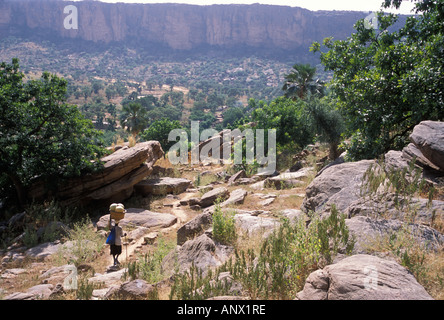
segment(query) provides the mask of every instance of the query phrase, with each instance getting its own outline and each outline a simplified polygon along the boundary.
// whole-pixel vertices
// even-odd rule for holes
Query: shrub
[[[167,241],[160,237],[157,242],[157,247],[151,255],[146,254],[143,256],[139,256],[137,261],[131,262],[128,265],[128,270],[125,275],[125,278],[129,278],[132,280],[139,278],[143,279],[149,283],[155,283],[162,280],[164,277],[164,271],[162,268],[162,261],[169,252],[175,247],[175,243],[172,241]]]
[[[233,245],[236,241],[237,237],[236,232],[235,220],[234,217],[235,213],[231,211],[223,211],[217,202],[213,215],[213,236],[215,240],[221,243],[229,245]]]
[[[73,224],[73,227],[69,230],[68,237],[69,243],[62,246],[58,253],[59,258],[65,263],[70,262],[77,266],[81,264],[89,262],[96,258],[103,248],[105,244],[105,242],[102,236],[94,230],[91,220],[88,218],[84,218],[84,219]]]
[[[341,215],[334,206],[329,217],[323,220],[317,215],[313,215],[311,222],[307,225],[305,219],[299,219],[292,223],[287,219],[283,219],[279,228],[272,233],[267,239],[260,244],[260,250],[256,251],[252,248],[240,250],[235,250],[235,257],[231,258],[212,274],[211,269],[205,277],[200,270],[193,267],[189,272],[176,276],[170,298],[186,299],[207,298],[216,292],[220,295],[229,294],[229,283],[218,283],[218,275],[223,271],[229,271],[234,280],[241,284],[244,292],[252,299],[294,299],[296,293],[302,289],[309,274],[319,268],[332,261],[335,255],[340,252],[350,254],[354,246],[354,239],[349,236],[348,228],[345,224],[345,215]]]

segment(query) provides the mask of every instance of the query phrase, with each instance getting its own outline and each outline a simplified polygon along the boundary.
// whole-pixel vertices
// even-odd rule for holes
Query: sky
[[[230,4],[234,3],[239,4],[251,4],[256,3],[276,5],[281,5],[306,8],[313,11],[322,10],[339,10],[362,11],[379,11],[383,0],[99,0],[103,2],[114,3],[120,2],[133,3],[184,3],[201,5],[222,4]],[[410,14],[415,4],[409,0],[404,0],[400,10],[384,10],[387,11],[404,14]]]

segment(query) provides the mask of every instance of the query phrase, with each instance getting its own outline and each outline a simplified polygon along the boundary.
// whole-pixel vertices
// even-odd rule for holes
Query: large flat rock
[[[410,134],[410,139],[421,152],[430,162],[439,167],[440,171],[444,171],[444,122],[430,121],[424,121],[415,126],[411,135]]]
[[[175,194],[179,194],[183,192],[192,185],[192,181],[188,179],[182,178],[160,177],[162,178],[158,178],[143,180],[135,185],[135,189],[139,194],[146,195],[158,195]]]
[[[81,204],[87,204],[93,201],[113,199],[113,202],[120,201],[130,196],[133,191],[133,186],[144,179],[151,174],[153,165],[164,153],[159,142],[155,141],[150,141],[139,143],[132,147],[124,147],[109,155],[101,159],[103,166],[102,170],[96,173],[88,174],[78,177],[66,179],[56,187],[57,192],[53,195],[61,202],[66,205]],[[49,191],[44,181],[35,181],[31,186],[29,190],[28,197],[36,200],[43,199],[47,196]]]
[[[149,211],[149,210],[133,208],[128,208],[124,218],[119,223],[120,226],[125,227],[129,226],[132,227],[137,227],[141,226],[147,228],[156,228],[154,227],[166,228],[173,225],[177,222],[177,217],[171,214],[167,213],[161,213]],[[106,229],[108,226],[110,214],[105,214],[107,215],[102,216],[97,223],[97,229]]]
[[[432,300],[432,298],[409,271],[394,261],[385,260],[375,256],[367,255],[355,255],[344,259],[337,263],[311,273],[307,279],[303,290],[297,294],[297,298],[301,300]]]

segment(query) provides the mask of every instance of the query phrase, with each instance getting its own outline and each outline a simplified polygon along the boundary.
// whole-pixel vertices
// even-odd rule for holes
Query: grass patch
[[[243,294],[252,299],[294,299],[297,293],[302,289],[309,274],[331,262],[337,253],[351,254],[354,246],[354,240],[349,234],[345,221],[345,216],[341,214],[333,207],[329,218],[323,219],[314,214],[310,223],[307,227],[305,219],[299,219],[292,223],[287,219],[283,219],[280,227],[271,234],[265,241],[261,241],[256,248],[236,248],[234,257],[213,272],[210,269],[204,277],[203,272],[193,267],[189,272],[175,275],[171,292],[170,299],[205,299],[212,296],[230,294],[228,283],[219,281],[219,274],[228,270],[233,280],[241,284],[243,289]]]

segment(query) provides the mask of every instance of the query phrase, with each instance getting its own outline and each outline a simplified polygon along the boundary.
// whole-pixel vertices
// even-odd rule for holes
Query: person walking
[[[121,238],[122,236],[126,236],[126,233],[123,233],[123,229],[119,225],[119,221],[116,221],[114,225],[111,230],[111,233],[115,232],[114,233],[114,241],[109,242],[110,246],[110,255],[112,255],[113,256],[114,266],[120,265],[120,263],[118,260],[119,255],[122,253],[122,242]]]

